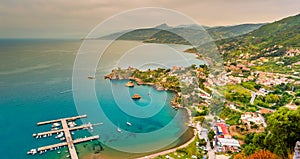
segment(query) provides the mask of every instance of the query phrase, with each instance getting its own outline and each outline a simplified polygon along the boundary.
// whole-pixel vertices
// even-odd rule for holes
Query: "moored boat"
[[[129,82],[125,84],[125,86],[130,87],[134,87],[134,83],[131,81],[129,81]]]
[[[132,99],[140,99],[142,97],[138,94],[134,94],[132,97]]]
[[[36,149],[31,149],[31,150],[27,152],[27,154],[34,155],[38,152],[37,151]]]

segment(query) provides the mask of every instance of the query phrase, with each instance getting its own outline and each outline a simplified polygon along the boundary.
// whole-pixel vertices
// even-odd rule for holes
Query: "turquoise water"
[[[25,154],[29,149],[57,142],[52,138],[42,139],[36,139],[32,137],[32,133],[48,130],[50,126],[37,127],[36,123],[40,121],[65,117],[72,116],[77,114],[74,105],[71,93],[59,93],[62,91],[71,89],[72,64],[77,50],[81,41],[33,40],[1,40],[0,43],[0,92],[0,136],[1,146],[0,150],[1,158],[6,159],[17,159],[30,158]]]
[[[25,154],[29,149],[59,142],[53,137],[37,139],[32,137],[32,133],[41,132],[50,129],[50,125],[46,126],[36,126],[36,122],[78,115],[77,110],[74,104],[72,89],[72,75],[73,65],[78,48],[80,47],[81,41],[73,40],[0,40],[0,107],[0,146],[1,159],[45,158],[55,158],[64,157],[67,153],[57,154],[54,152],[48,152],[42,155],[29,156]],[[111,69],[110,66],[105,71],[97,73],[96,87],[97,98],[102,110],[106,117],[102,116],[95,118],[99,112],[88,114],[90,118],[83,121],[104,122],[103,126],[96,127],[92,134],[99,134],[101,137],[100,141],[105,145],[116,147],[132,147],[138,149],[144,149],[158,145],[163,145],[169,142],[168,138],[175,138],[186,128],[185,125],[186,120],[184,112],[173,110],[168,103],[174,94],[170,92],[160,92],[155,90],[149,86],[141,86],[132,88],[124,87],[124,84],[128,81],[113,81],[105,80],[101,77]],[[127,110],[133,113],[141,108],[152,108],[159,109],[154,116],[147,118],[141,118],[135,117],[124,112],[125,107],[131,107]],[[168,130],[159,135],[152,136],[146,138],[143,136],[140,137],[136,134],[151,133],[162,129],[169,125]],[[135,93],[141,94],[144,97],[139,101],[129,104],[132,100],[127,97]],[[91,134],[87,131],[76,131],[75,137],[80,137]],[[113,155],[114,151],[108,148],[101,152],[107,156]],[[124,133],[118,133],[115,127],[120,127]],[[93,104],[85,101],[87,109]],[[126,121],[130,121],[133,125],[130,127],[126,125]],[[173,121],[174,117],[178,112],[180,117]],[[157,105],[164,107],[156,108]],[[78,120],[78,125],[82,122]],[[123,91],[127,93],[119,93]]]

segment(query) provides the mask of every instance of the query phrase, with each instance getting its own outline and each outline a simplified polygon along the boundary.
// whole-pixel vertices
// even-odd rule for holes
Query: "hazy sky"
[[[249,23],[272,22],[291,15],[295,15],[300,13],[300,0],[0,0],[0,38],[24,38],[28,37],[39,38],[78,38],[83,37],[100,22],[115,14],[131,9],[142,7],[162,7],[176,10],[193,18],[201,25],[215,26],[218,25],[231,25],[245,23]]]

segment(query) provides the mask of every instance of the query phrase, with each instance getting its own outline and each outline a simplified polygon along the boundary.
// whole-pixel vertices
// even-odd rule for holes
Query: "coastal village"
[[[223,42],[218,41],[218,48],[225,61],[219,64],[225,69],[214,75],[207,64],[203,64],[198,66],[194,64],[188,67],[176,66],[169,68],[161,68],[142,70],[130,67],[126,68],[115,68],[103,79],[112,80],[127,80],[124,86],[129,88],[136,87],[140,85],[148,85],[153,87],[159,91],[169,91],[174,93],[174,98],[169,102],[174,109],[182,109],[186,110],[190,120],[185,124],[195,133],[184,145],[139,158],[142,159],[152,158],[161,159],[176,159],[180,158],[189,159],[245,159],[268,158],[273,159],[292,158],[294,159],[299,158],[300,145],[299,130],[294,128],[299,127],[300,123],[296,119],[300,119],[300,78],[299,74],[300,70],[300,47],[294,44],[287,46],[280,44],[257,44],[256,41],[262,41],[258,34],[245,36],[247,37],[242,42],[235,39]],[[144,98],[136,92],[130,96],[132,100],[137,101]],[[195,53],[200,59],[201,55],[195,48],[190,48],[190,53]],[[270,38],[268,33],[263,39]],[[87,79],[96,79],[92,76]],[[119,128],[116,131],[121,132]]]
[[[286,74],[275,72],[256,71],[252,68],[257,65],[262,65],[266,62],[268,62],[268,58],[261,58],[255,61],[247,62],[247,60],[242,60],[235,62],[228,61],[224,63],[225,74],[223,74],[218,77],[212,78],[206,65],[183,67],[175,66],[169,69],[165,69],[159,68],[155,70],[149,70],[143,71],[130,67],[126,69],[116,68],[109,75],[105,76],[106,79],[117,80],[130,80],[125,86],[132,87],[136,84],[139,85],[143,84],[150,85],[161,91],[166,90],[172,91],[177,94],[171,102],[174,109],[188,108],[192,117],[189,126],[195,128],[197,139],[198,140],[193,147],[197,150],[192,154],[183,152],[179,149],[172,153],[161,154],[156,158],[182,158],[186,157],[195,158],[199,158],[199,153],[205,158],[228,158],[233,154],[242,152],[244,148],[245,140],[251,134],[264,132],[268,125],[265,118],[276,111],[280,107],[285,107],[291,110],[296,110],[300,103],[300,94],[297,88],[300,78],[297,72]],[[294,56],[300,53],[300,50],[292,49],[286,52],[287,56]],[[212,105],[219,102],[223,103],[223,107],[218,110],[212,110]],[[214,96],[220,96],[223,101],[214,101]],[[289,68],[294,69],[298,69],[298,64],[294,63]],[[141,98],[137,93],[132,98]],[[244,58],[249,58],[246,54]]]

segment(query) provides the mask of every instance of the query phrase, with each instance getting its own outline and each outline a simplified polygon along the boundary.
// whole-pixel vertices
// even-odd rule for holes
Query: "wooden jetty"
[[[71,159],[78,159],[78,156],[75,148],[74,145],[75,144],[79,143],[93,140],[101,138],[98,136],[99,135],[82,138],[74,139],[73,141],[70,131],[82,129],[92,129],[93,127],[93,125],[100,125],[103,123],[93,124],[89,123],[74,127],[69,127],[67,122],[69,121],[73,121],[77,119],[83,118],[87,118],[87,115],[79,115],[81,116],[77,116],[59,119],[41,122],[38,122],[37,124],[38,126],[47,124],[56,123],[61,123],[62,129],[48,131],[35,134],[33,134],[34,138],[36,136],[48,136],[53,134],[62,132],[64,133],[64,137],[66,140],[66,142],[59,143],[46,146],[40,147],[36,150],[41,153],[42,153],[48,150],[51,150],[65,146],[68,146],[69,151]]]

